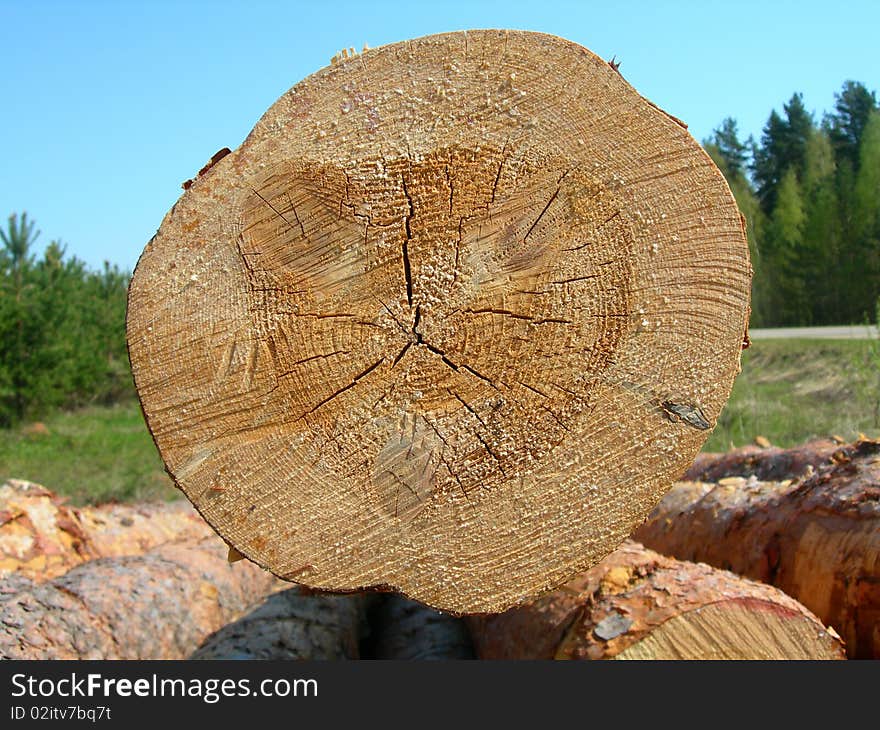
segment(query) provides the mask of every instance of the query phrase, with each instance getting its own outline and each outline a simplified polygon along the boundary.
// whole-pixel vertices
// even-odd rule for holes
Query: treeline
[[[0,419],[0,426],[12,425],[24,419],[35,418],[52,409],[79,406],[95,402],[111,402],[133,393],[125,343],[125,314],[128,273],[106,263],[101,271],[90,270],[76,257],[66,258],[64,245],[57,241],[51,242],[40,259],[31,251],[39,233],[25,214],[9,216],[6,230],[0,230]]]
[[[746,221],[754,271],[751,326],[756,327],[825,325],[859,323],[873,318],[880,289],[880,116],[876,96],[859,82],[847,81],[835,98],[835,109],[818,121],[805,109],[802,94],[794,94],[780,113],[772,110],[759,141],[739,139],[735,120],[727,118],[703,145],[726,177]]]

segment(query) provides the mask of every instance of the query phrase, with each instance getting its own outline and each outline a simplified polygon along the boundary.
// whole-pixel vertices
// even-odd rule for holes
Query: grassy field
[[[29,424],[0,434],[0,481],[10,478],[26,479],[43,485],[57,493],[66,495],[73,504],[100,503],[113,500],[122,501],[176,498],[180,494],[168,476],[143,420],[138,404],[133,401],[108,407],[92,407],[68,413],[58,413],[37,424]]]
[[[776,446],[792,446],[812,438],[838,435],[850,441],[862,433],[874,437],[880,435],[880,344],[875,340],[757,340],[743,355],[743,370],[736,380],[731,397],[703,450],[722,451],[752,442],[756,436],[763,436]]]
[[[880,432],[880,343],[875,341],[823,340],[761,340],[744,353],[743,370],[737,380],[731,398],[704,450],[718,451],[752,442],[756,436],[763,436],[778,446],[790,446],[812,438],[836,434],[850,440],[862,432],[875,438]],[[179,495],[165,471],[135,401],[110,407],[95,407],[70,413],[59,413],[38,424],[29,424],[0,434],[0,479],[19,478],[37,482],[67,497],[76,504],[143,499],[172,499]]]

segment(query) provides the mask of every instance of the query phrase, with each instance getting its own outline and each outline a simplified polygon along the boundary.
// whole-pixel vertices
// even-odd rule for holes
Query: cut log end
[[[779,590],[704,565],[672,560],[630,541],[586,573],[531,603],[493,617],[469,619],[479,657],[486,659],[759,659],[845,659],[842,641],[805,608]]]
[[[132,368],[148,425],[175,481],[225,540],[242,554],[287,579],[330,591],[391,585],[424,603],[457,612],[498,611],[559,582],[611,551],[645,515],[700,448],[728,396],[738,366],[748,309],[750,269],[739,213],[721,174],[688,133],[636,93],[607,63],[580,47],[552,36],[522,32],[477,31],[434,36],[367,51],[356,59],[344,59],[300,83],[271,107],[242,146],[196,177],[138,261],[130,291],[127,328]]]
[[[614,658],[622,660],[668,659],[695,660],[791,660],[844,659],[842,643],[832,633],[801,613],[780,608],[777,604],[767,601],[734,600],[709,605],[669,620],[639,641],[620,652]]]
[[[683,560],[702,561],[777,586],[800,601],[845,639],[850,658],[880,658],[880,634],[877,630],[880,607],[880,493],[880,442],[865,439],[850,445],[819,441],[792,449],[738,450],[726,455],[707,456],[694,470],[701,476],[717,479],[716,483],[680,482],[673,487],[633,535],[648,547]],[[782,481],[762,481],[755,477],[774,478]]]

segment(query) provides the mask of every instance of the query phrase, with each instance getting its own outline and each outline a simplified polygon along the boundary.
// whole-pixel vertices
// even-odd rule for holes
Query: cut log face
[[[708,473],[740,470],[753,476],[721,478],[718,483],[684,482],[674,485],[633,536],[652,549],[681,559],[705,562],[775,586],[797,599],[844,638],[850,658],[880,658],[880,488],[880,442],[864,440],[845,446],[838,445],[829,458],[828,445],[821,442],[785,451],[769,449],[764,458],[737,459],[739,453],[705,466]],[[819,468],[805,470],[799,479],[765,482],[754,479],[754,473],[774,473],[780,462]]]
[[[494,616],[472,617],[468,620],[480,659],[631,659],[744,660],[844,659],[843,642],[808,610],[780,590],[705,565],[669,559],[628,540],[620,548],[590,570],[531,603]]]
[[[500,610],[603,558],[639,523],[699,450],[730,392],[748,316],[750,268],[741,218],[722,176],[682,125],[639,96],[614,69],[582,47],[549,35],[471,30],[386,46],[327,67],[294,87],[265,114],[243,145],[194,179],[140,259],[129,291],[128,340],[134,376],[148,424],[173,479],[217,531],[241,553],[285,578],[330,591],[389,585],[429,605],[457,612]]]

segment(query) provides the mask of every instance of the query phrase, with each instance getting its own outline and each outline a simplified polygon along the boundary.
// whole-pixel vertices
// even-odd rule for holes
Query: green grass
[[[718,424],[704,447],[705,451],[722,451],[752,442],[756,436],[763,436],[777,446],[792,446],[813,438],[837,435],[852,441],[860,432],[875,438],[880,432],[880,360],[877,341],[839,340],[758,340],[743,355],[743,370],[737,378],[729,401],[718,420]]]
[[[95,504],[110,501],[125,501],[176,498],[179,494],[165,471],[136,401],[106,407],[91,407],[72,412],[58,413],[43,420],[44,429],[32,423],[0,433],[0,481],[9,478],[25,479],[45,486],[54,492],[67,496],[72,504]]]
[[[880,343],[875,341],[821,340],[764,340],[755,342],[743,355],[743,371],[737,378],[731,397],[704,449],[716,452],[752,442],[759,434],[779,446],[791,446],[812,438],[836,434],[852,440],[861,432],[876,437],[880,432]],[[37,482],[79,504],[146,499],[173,499],[180,495],[165,472],[136,402],[129,402],[109,407],[93,407],[69,413],[59,413],[44,420],[44,429],[30,424],[0,433],[0,479],[19,478]]]

